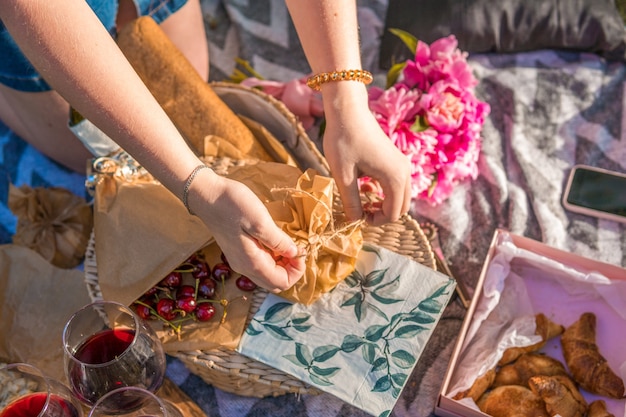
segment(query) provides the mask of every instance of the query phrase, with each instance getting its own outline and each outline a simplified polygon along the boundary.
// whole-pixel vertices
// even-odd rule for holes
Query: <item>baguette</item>
[[[150,16],[143,16],[125,25],[118,35],[117,42],[120,48],[135,70],[191,147],[200,156],[204,156],[205,138],[210,135],[227,141],[249,158],[267,161],[273,161],[270,155],[256,139],[252,132],[201,77],[186,58],[170,40],[155,21]]]

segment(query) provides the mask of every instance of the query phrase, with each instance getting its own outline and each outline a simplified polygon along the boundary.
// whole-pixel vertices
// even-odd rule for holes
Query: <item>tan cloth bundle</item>
[[[259,163],[253,166],[237,167],[229,172],[228,177],[246,184],[263,201],[277,225],[294,239],[297,244],[306,248],[307,252],[305,275],[291,288],[281,293],[281,296],[292,301],[308,305],[314,302],[323,294],[331,290],[354,270],[358,254],[363,244],[360,222],[341,224],[333,215],[334,182],[331,178],[318,175],[312,168],[303,173],[299,169],[282,164],[272,163]]]
[[[45,188],[41,187],[32,188],[25,185],[18,188],[10,184],[8,205],[18,220],[16,231],[13,237],[13,243],[32,249],[52,264],[61,268],[74,268],[82,261],[92,228],[93,220],[91,208],[84,199],[75,195],[66,189],[58,187]]]
[[[117,42],[124,54],[161,106],[194,150],[201,156],[225,156],[238,159],[248,158],[269,161],[276,160],[255,138],[253,134],[243,121],[222,101],[181,52],[175,46],[151,17],[147,16],[139,18],[125,26],[119,33]]]

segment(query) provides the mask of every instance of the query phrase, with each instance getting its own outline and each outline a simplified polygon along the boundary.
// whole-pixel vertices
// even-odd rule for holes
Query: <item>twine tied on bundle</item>
[[[331,290],[354,270],[357,257],[363,243],[361,228],[364,221],[360,220],[343,224],[335,214],[339,210],[334,210],[335,187],[333,178],[320,175],[313,169],[308,169],[303,173],[299,169],[283,164],[262,162],[254,165],[239,167],[230,172],[228,176],[247,185],[264,203],[276,224],[298,244],[305,246],[307,250],[305,274],[295,285],[279,294],[288,300],[304,304],[311,304],[323,294]]]

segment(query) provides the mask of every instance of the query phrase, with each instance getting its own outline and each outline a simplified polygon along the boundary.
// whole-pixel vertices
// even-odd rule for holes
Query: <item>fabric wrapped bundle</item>
[[[312,168],[303,173],[296,168],[282,164],[272,163],[259,163],[254,165],[235,168],[228,176],[245,184],[255,192],[265,204],[277,225],[294,239],[298,245],[305,247],[307,253],[305,274],[294,286],[279,295],[289,300],[304,304],[311,304],[323,294],[331,290],[354,270],[358,254],[363,244],[360,222],[341,224],[341,220],[333,215],[334,182],[331,178],[319,175]]]
[[[93,225],[92,210],[85,200],[63,188],[55,187],[46,188],[25,186],[17,187],[10,185],[8,206],[18,219],[16,231],[13,237],[13,243],[32,249],[52,264],[58,267],[68,269],[76,267],[82,261]]]

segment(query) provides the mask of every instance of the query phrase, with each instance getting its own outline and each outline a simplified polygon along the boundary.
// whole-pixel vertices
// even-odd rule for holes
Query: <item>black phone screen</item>
[[[567,203],[626,217],[626,177],[622,177],[605,173],[581,168],[577,168],[574,173],[567,198]]]

